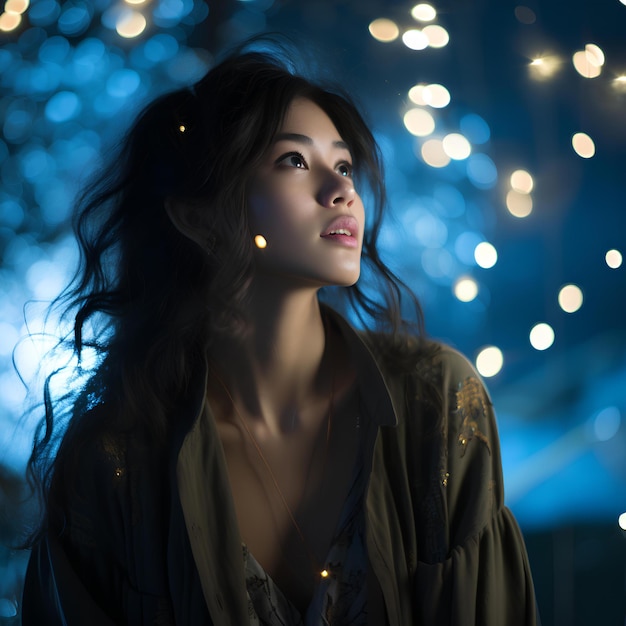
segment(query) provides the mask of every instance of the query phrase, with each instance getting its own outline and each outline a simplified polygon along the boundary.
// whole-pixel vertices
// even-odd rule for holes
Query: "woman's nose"
[[[354,200],[356,192],[351,178],[342,176],[333,171],[324,180],[319,193],[319,200],[322,205],[328,208],[336,208],[342,206],[350,206]]]

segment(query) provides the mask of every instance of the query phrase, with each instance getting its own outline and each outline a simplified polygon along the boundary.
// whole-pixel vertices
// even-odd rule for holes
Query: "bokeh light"
[[[16,29],[20,24],[22,20],[22,15],[15,13],[9,13],[5,12],[5,13],[0,14],[0,31],[9,32]]]
[[[595,78],[601,75],[602,69],[602,65],[598,65],[596,56],[587,52],[586,50],[575,52],[572,58],[573,65],[577,72],[582,76],[586,78]]]
[[[451,97],[449,91],[443,85],[437,84],[417,84],[410,89],[408,93],[410,99],[416,104],[423,106],[427,105],[433,108],[444,108],[450,103]]]
[[[139,36],[145,29],[147,25],[146,19],[143,14],[137,11],[128,10],[121,13],[116,23],[115,27],[117,32],[121,37],[128,38],[133,38]]]
[[[369,24],[369,31],[373,38],[381,42],[391,42],[398,38],[400,32],[396,23],[389,19],[384,18],[380,18],[373,21]]]
[[[429,22],[435,19],[437,15],[436,9],[431,5],[427,3],[421,3],[414,6],[411,10],[411,16],[415,19],[422,22]]]
[[[572,146],[575,152],[581,157],[586,159],[591,158],[595,155],[595,144],[592,138],[584,132],[574,133],[572,137]]]
[[[476,358],[475,364],[478,371],[483,377],[492,377],[498,374],[502,369],[504,360],[502,351],[497,346],[487,346],[480,351]]]
[[[547,323],[538,323],[530,330],[529,339],[532,347],[539,351],[545,350],[551,347],[554,343],[555,335],[553,328]]]
[[[604,53],[600,47],[595,44],[586,44],[584,51],[588,61],[592,65],[598,67],[602,67],[605,62],[605,57]]]
[[[626,531],[626,512],[625,512],[621,514],[620,514],[618,519],[618,523],[621,529]],[[626,5],[626,0],[623,0],[622,3]]]
[[[558,296],[558,303],[562,310],[568,313],[572,313],[578,311],[581,307],[583,303],[583,292],[577,285],[571,284],[566,284],[560,290]]]
[[[533,209],[533,204],[532,197],[528,194],[519,192],[511,189],[506,196],[506,206],[511,215],[518,218],[524,218],[530,215]]]
[[[402,40],[405,46],[413,50],[422,50],[428,47],[429,42],[427,37],[421,30],[417,29],[408,29],[402,36]]]
[[[474,251],[474,258],[478,266],[485,269],[493,268],[497,262],[498,256],[496,248],[490,242],[483,241],[477,245]]]
[[[471,153],[471,146],[468,140],[461,133],[450,133],[443,138],[442,143],[444,152],[453,160],[463,160],[469,157]]]
[[[411,134],[421,137],[429,135],[435,130],[435,120],[431,114],[423,109],[414,108],[408,110],[405,114],[403,118],[404,125]]]
[[[538,80],[546,80],[552,78],[559,69],[562,63],[560,58],[554,55],[545,55],[536,57],[532,60],[529,66],[531,78]]]
[[[616,249],[612,249],[606,252],[605,258],[606,264],[612,269],[618,269],[622,264],[623,260],[621,252]]]
[[[423,27],[423,34],[427,37],[429,46],[433,48],[443,48],[449,43],[450,37],[448,31],[442,26],[434,24]]]
[[[429,139],[422,145],[420,153],[425,163],[435,168],[441,168],[446,166],[450,163],[451,159],[446,153],[443,147],[443,142],[439,139]]]
[[[263,236],[259,234],[254,237],[254,242],[258,249],[263,249],[267,247],[267,242],[264,236]]]
[[[469,302],[473,300],[477,297],[479,291],[477,282],[471,276],[461,276],[455,282],[453,288],[453,293],[457,299],[463,302]]]
[[[530,173],[525,170],[520,169],[512,172],[510,179],[510,185],[513,190],[522,194],[529,194],[533,190],[534,184],[534,180]]]

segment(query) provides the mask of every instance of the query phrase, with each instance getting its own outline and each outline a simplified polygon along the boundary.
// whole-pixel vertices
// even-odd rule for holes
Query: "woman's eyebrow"
[[[301,134],[297,133],[278,133],[274,138],[274,143],[281,141],[293,141],[307,145],[311,145],[314,143],[312,138],[306,135]],[[341,140],[336,140],[338,141],[333,141],[333,146],[341,149],[345,149],[346,151],[350,151],[347,143]]]

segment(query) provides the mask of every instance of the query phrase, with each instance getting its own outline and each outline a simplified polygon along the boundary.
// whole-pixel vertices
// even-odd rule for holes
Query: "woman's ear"
[[[201,219],[200,219],[198,207],[181,200],[168,197],[164,203],[166,211],[170,220],[177,230],[186,237],[196,243],[203,249],[207,250],[207,243],[211,237]]]

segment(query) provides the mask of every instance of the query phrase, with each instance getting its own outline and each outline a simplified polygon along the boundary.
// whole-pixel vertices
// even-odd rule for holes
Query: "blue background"
[[[626,539],[617,519],[626,509],[626,267],[609,268],[603,256],[611,248],[626,254],[626,217],[624,175],[626,164],[626,89],[614,80],[626,72],[626,7],[617,0],[528,3],[525,12],[509,0],[433,1],[438,13],[434,21],[450,33],[447,47],[412,51],[400,41],[378,42],[367,29],[380,16],[394,20],[401,31],[424,26],[410,16],[413,3],[379,0],[307,1],[252,0],[205,3],[188,0],[154,0],[137,5],[109,2],[35,0],[27,7],[17,27],[0,35],[0,450],[0,623],[16,623],[25,555],[8,548],[32,512],[20,502],[23,472],[35,423],[23,410],[36,401],[42,375],[63,362],[63,355],[43,358],[59,332],[54,314],[45,322],[46,305],[70,278],[77,254],[68,226],[74,195],[142,105],[158,94],[200,78],[223,47],[268,29],[291,36],[316,62],[315,73],[332,77],[350,91],[363,108],[385,154],[391,208],[381,241],[385,259],[415,291],[424,305],[429,333],[454,345],[473,361],[484,346],[499,346],[505,360],[500,373],[486,380],[499,418],[508,502],[521,524],[527,539],[544,624],[625,624]],[[434,138],[461,131],[469,140],[473,154],[439,169],[428,166],[418,154],[424,139],[411,136],[401,120],[411,104],[407,91],[417,83],[442,83],[451,93],[451,103],[443,109],[426,108],[435,118]],[[505,205],[511,171],[524,168],[534,176],[533,211],[526,219],[512,217]],[[572,54],[590,42],[600,46],[607,58],[600,77],[585,79],[572,67]],[[144,14],[147,26],[139,36],[124,39],[114,30],[124,9]],[[556,302],[560,287],[571,282],[581,287],[584,299],[580,310],[566,314]],[[554,344],[544,352],[532,348],[529,331],[538,322],[550,323],[555,332]],[[494,244],[499,260],[490,270],[477,266],[472,253],[480,240]],[[456,279],[472,275],[480,289],[475,300],[461,303],[452,292]],[[583,160],[572,150],[571,137],[575,132],[589,133],[596,145],[595,157]],[[551,78],[537,80],[530,60],[548,54],[561,61]]]

